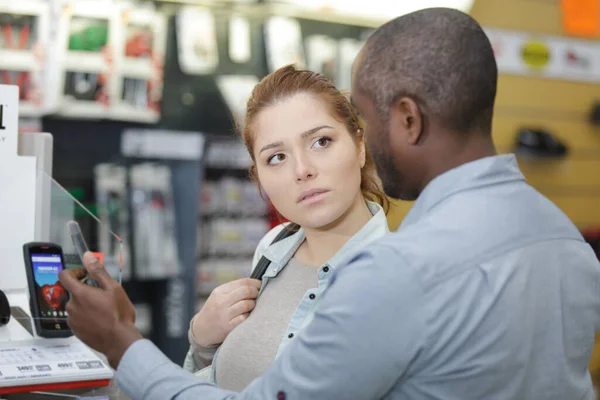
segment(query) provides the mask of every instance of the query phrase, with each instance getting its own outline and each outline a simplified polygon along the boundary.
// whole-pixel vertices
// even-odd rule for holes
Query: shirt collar
[[[441,202],[460,192],[486,186],[525,179],[518,166],[516,158],[513,154],[486,157],[463,164],[444,173],[433,179],[423,190],[402,222],[399,229],[411,224],[418,220],[426,213]]]
[[[354,250],[359,247],[363,247],[372,240],[389,233],[389,228],[386,215],[381,205],[375,202],[367,201],[367,205],[373,216],[357,233],[352,236],[328,262],[328,264],[335,268],[342,260]],[[276,269],[281,268],[293,255],[304,240],[306,235],[301,227],[296,233],[276,243],[269,245],[263,255],[276,265]]]
[[[373,216],[357,233],[352,236],[328,262],[328,264],[334,268],[341,264],[349,255],[355,254],[356,250],[365,247],[368,243],[389,233],[389,227],[386,215],[381,205],[374,202],[367,201],[367,204]]]

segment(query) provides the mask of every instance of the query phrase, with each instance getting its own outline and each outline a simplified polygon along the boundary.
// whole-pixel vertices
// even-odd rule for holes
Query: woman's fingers
[[[253,300],[243,300],[234,304],[229,308],[229,312],[231,319],[233,319],[241,315],[248,314],[254,309],[256,302]]]
[[[234,318],[230,321],[230,326],[231,324],[232,329],[236,327],[246,320],[248,318],[249,314],[241,314]]]

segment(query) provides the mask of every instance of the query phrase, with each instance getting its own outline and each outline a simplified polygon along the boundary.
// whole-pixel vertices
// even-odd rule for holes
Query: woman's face
[[[336,221],[346,213],[362,194],[360,190],[361,178],[361,170],[365,162],[365,148],[363,142],[357,144],[343,124],[331,116],[325,102],[318,97],[307,93],[299,93],[260,111],[254,125],[255,142],[254,148],[258,178],[265,192],[277,210],[286,218],[306,228],[318,229]]]

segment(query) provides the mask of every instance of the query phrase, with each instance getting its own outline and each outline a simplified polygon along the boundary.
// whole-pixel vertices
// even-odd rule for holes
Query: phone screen
[[[40,314],[39,316],[42,329],[53,330],[60,330],[69,329],[66,323],[67,312],[66,305],[69,299],[68,293],[59,282],[59,273],[64,269],[61,254],[38,252],[31,252],[31,259],[37,304]]]

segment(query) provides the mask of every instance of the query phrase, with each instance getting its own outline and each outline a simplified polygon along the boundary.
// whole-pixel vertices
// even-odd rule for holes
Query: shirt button
[[[285,392],[281,391],[277,393],[277,400],[285,400],[286,398]]]
[[[310,299],[313,300],[316,298],[315,294],[311,293],[309,296]]]
[[[290,339],[294,337],[294,335],[295,334],[291,333],[288,335],[288,339],[289,337]]]
[[[326,265],[323,269],[323,270],[325,273],[329,272],[329,267],[327,266]]]

